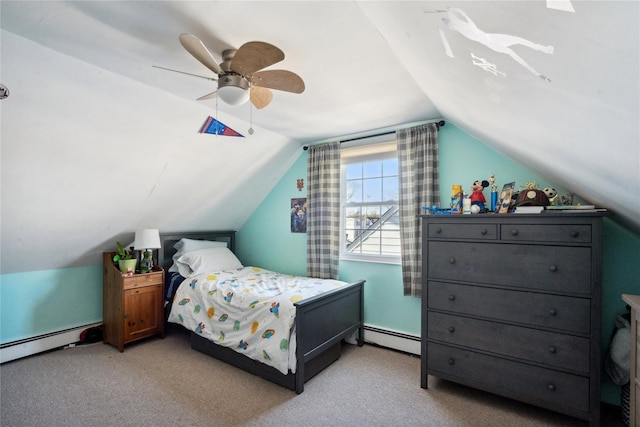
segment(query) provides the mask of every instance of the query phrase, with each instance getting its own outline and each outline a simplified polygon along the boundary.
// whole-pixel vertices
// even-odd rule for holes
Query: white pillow
[[[178,251],[172,256],[173,262],[168,271],[171,272],[179,272],[177,261],[181,256],[188,252],[201,249],[218,247],[225,248],[227,247],[227,243],[223,241],[193,240],[195,239],[183,238],[172,247]]]
[[[174,263],[178,266],[179,274],[184,277],[188,277],[216,271],[242,268],[243,266],[235,255],[227,247],[215,247],[213,248],[201,249],[185,253]]]

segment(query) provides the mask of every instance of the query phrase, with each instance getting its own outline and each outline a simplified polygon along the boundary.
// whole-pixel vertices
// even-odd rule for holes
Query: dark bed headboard
[[[198,232],[186,232],[164,233],[160,233],[161,247],[158,252],[158,264],[166,270],[171,266],[173,261],[172,258],[176,251],[173,246],[181,239],[184,238],[200,240],[223,241],[227,243],[227,247],[233,252],[235,253],[235,231],[202,231]]]

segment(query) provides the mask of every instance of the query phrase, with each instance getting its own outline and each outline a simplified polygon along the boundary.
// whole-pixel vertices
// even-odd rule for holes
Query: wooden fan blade
[[[213,92],[198,98],[197,99],[198,101],[210,99],[215,98],[217,95],[217,90]]]
[[[271,102],[273,97],[273,93],[269,89],[256,86],[252,86],[250,92],[250,99],[255,108],[260,109],[264,108]]]
[[[243,44],[236,52],[231,62],[230,69],[239,74],[247,76],[257,71],[267,67],[283,60],[285,56],[283,52],[278,48],[268,43],[255,41]]]
[[[195,36],[187,33],[180,34],[179,39],[184,48],[194,57],[206,67],[217,74],[221,74],[222,70],[202,41]]]
[[[267,70],[265,71],[257,72],[251,75],[252,84],[261,87],[296,93],[302,93],[305,89],[304,81],[296,74],[290,71],[284,70]]]

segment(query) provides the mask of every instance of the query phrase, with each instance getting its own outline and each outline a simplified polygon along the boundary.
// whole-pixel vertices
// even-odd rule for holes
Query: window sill
[[[401,265],[401,261],[400,257],[388,256],[370,256],[360,255],[356,256],[352,255],[340,254],[340,261],[351,261],[371,263],[379,263],[386,264]]]

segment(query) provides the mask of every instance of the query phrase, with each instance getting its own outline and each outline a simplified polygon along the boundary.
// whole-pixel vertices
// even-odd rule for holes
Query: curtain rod
[[[344,140],[339,141],[340,144],[359,140],[369,138],[388,135],[396,133],[398,131],[393,131],[385,132],[377,134],[357,137],[352,138]],[[435,122],[435,123],[438,128],[443,126],[447,123],[443,120],[439,120],[441,121]],[[310,146],[307,145],[303,146],[303,150],[307,151],[309,147]]]

